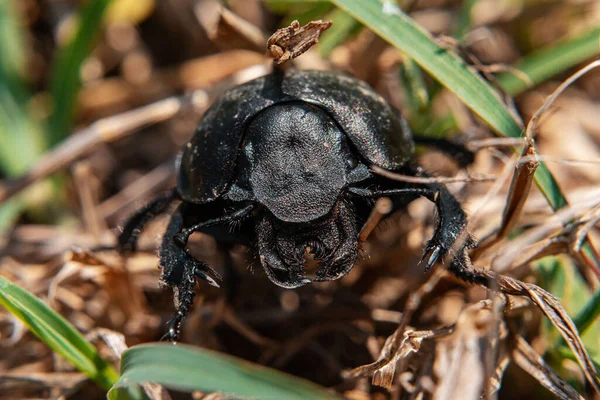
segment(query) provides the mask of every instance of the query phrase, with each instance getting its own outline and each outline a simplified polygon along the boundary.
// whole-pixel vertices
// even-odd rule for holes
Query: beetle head
[[[342,198],[334,204],[333,210],[325,216],[313,221],[298,223],[281,221],[268,212],[263,216],[257,227],[258,249],[262,266],[271,281],[280,286],[290,288],[301,286],[311,282],[304,275],[305,254],[307,249],[319,263],[319,267],[316,273],[315,281],[336,280],[350,271],[355,263],[358,253],[358,223],[351,203]]]

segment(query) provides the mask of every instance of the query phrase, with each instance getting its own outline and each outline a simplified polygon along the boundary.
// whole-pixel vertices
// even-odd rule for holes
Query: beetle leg
[[[121,253],[132,252],[136,250],[138,238],[143,228],[154,218],[159,214],[165,211],[170,204],[179,197],[176,188],[173,188],[166,193],[156,198],[144,207],[140,209],[128,219],[124,226],[122,231],[118,238],[117,248]]]
[[[179,336],[181,324],[193,304],[195,296],[194,286],[196,278],[200,278],[212,286],[219,287],[218,283],[211,275],[221,281],[222,277],[206,263],[196,260],[190,253],[188,249],[182,248],[177,245],[174,240],[175,235],[182,230],[184,224],[180,205],[172,216],[164,235],[160,252],[160,264],[163,270],[162,275],[162,281],[173,288],[175,295],[175,301],[177,312],[170,321],[168,331],[166,335],[171,341],[175,341]]]
[[[173,237],[173,239],[178,246],[182,248],[186,246],[188,241],[191,234],[204,228],[212,226],[236,221],[241,219],[248,215],[256,206],[252,204],[241,209],[236,211],[231,214],[227,215],[217,218],[204,221],[189,228],[184,229]]]
[[[444,153],[456,161],[459,167],[464,168],[473,163],[475,158],[475,153],[463,145],[443,138],[436,138],[414,135],[413,138],[416,144],[432,147]]]
[[[424,252],[423,259],[427,259],[426,268],[426,272],[434,265],[436,261],[445,255],[453,246],[467,225],[467,221],[466,216],[459,203],[443,185],[435,184],[431,184],[423,188],[407,188],[380,190],[373,190],[358,188],[349,188],[350,192],[360,196],[373,198],[378,197],[389,197],[401,199],[404,204],[412,201],[421,196],[425,197],[436,205],[438,216],[438,220],[432,239],[427,242]],[[475,245],[475,241],[468,235],[466,240],[460,247],[459,252],[464,248],[470,248]]]
[[[459,252],[450,265],[448,269],[451,272],[457,277],[469,283],[489,287],[489,277],[483,275],[474,269],[467,251],[468,246],[464,246]]]

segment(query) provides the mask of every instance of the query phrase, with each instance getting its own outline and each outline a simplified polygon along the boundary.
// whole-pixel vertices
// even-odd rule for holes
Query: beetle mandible
[[[177,311],[170,323],[168,334],[173,341],[178,337],[181,323],[193,304],[195,279],[199,278],[214,286],[221,277],[207,264],[194,258],[186,247],[188,239],[193,232],[204,232],[224,241],[245,244],[255,249],[266,274],[273,283],[286,288],[295,288],[312,282],[304,275],[305,250],[309,249],[320,263],[314,281],[336,280],[350,271],[358,259],[360,229],[370,213],[374,197],[390,197],[396,210],[421,196],[435,203],[438,214],[437,223],[432,239],[425,245],[426,269],[448,253],[466,227],[467,217],[457,201],[442,184],[410,184],[398,182],[372,173],[369,167],[374,165],[388,170],[416,176],[421,172],[412,160],[415,142],[406,120],[378,94],[365,83],[340,72],[292,70],[278,71],[233,88],[226,92],[208,109],[190,141],[184,146],[177,159],[177,187],[136,212],[125,225],[118,241],[121,252],[134,251],[140,231],[156,215],[165,211],[172,201],[181,201],[171,218],[162,240],[160,259],[163,282],[174,288]],[[469,235],[453,257],[452,269],[463,269],[466,249],[475,245]],[[235,232],[228,229],[232,224],[238,228]]]

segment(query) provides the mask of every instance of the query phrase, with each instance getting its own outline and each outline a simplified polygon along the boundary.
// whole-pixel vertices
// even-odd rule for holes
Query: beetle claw
[[[174,236],[173,235],[173,240],[176,245],[181,248],[185,248],[185,247],[187,243],[187,239],[183,233],[179,233]]]
[[[429,246],[428,244],[421,260],[422,261],[426,259],[424,258],[428,258],[428,260],[426,264],[425,270],[426,274],[433,266],[436,263],[440,256],[442,252],[442,248],[439,246],[435,246],[437,245]]]
[[[194,275],[199,278],[203,280],[213,287],[220,288],[220,285],[216,282],[217,281],[204,272],[198,269],[194,269]],[[223,279],[217,274],[219,281]]]
[[[184,318],[184,314],[179,310],[171,319],[168,323],[168,328],[166,333],[161,337],[161,341],[167,340],[174,344],[179,340],[181,324]]]

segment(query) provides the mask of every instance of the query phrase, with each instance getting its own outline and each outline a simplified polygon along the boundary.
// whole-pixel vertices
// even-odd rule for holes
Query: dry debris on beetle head
[[[320,20],[316,21],[312,21],[301,27],[298,21],[293,21],[289,27],[279,29],[267,40],[267,49],[271,56],[273,56],[276,64],[282,64],[301,55],[318,42],[321,33],[326,30],[332,25],[332,21],[325,21]]]

